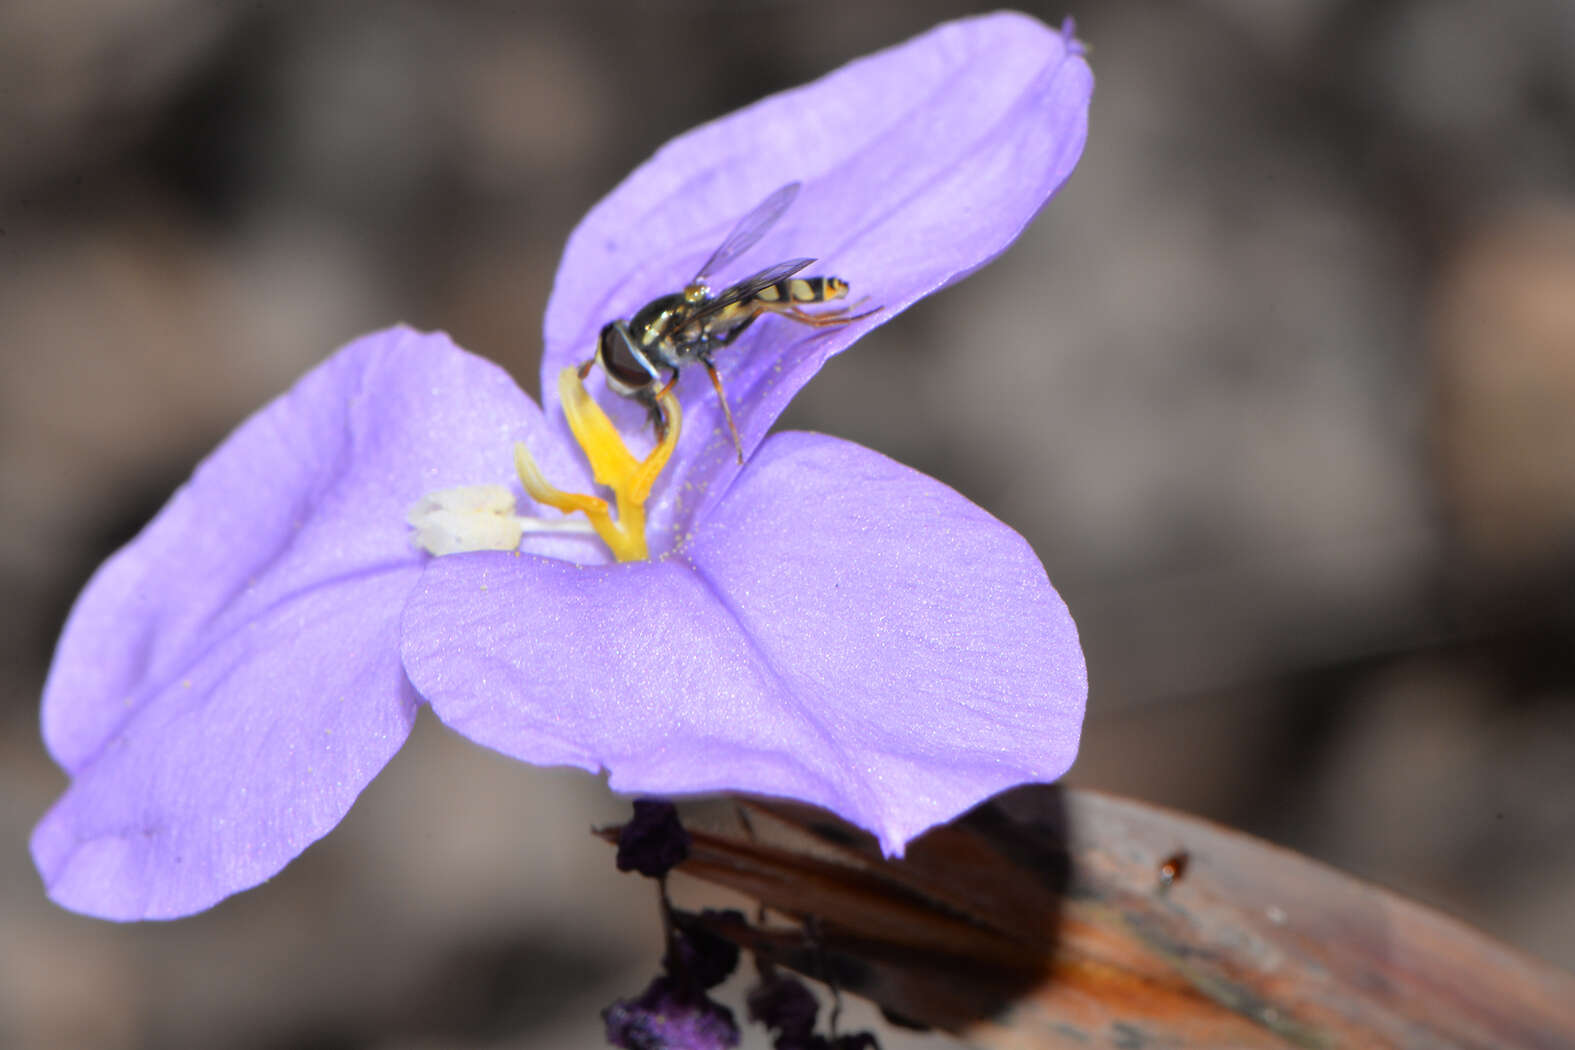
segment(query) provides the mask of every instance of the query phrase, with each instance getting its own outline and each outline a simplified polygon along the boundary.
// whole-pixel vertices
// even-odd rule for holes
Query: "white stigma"
[[[552,520],[521,516],[515,513],[515,496],[504,485],[484,484],[445,489],[426,495],[408,511],[406,521],[414,530],[413,543],[435,556],[483,550],[516,550],[525,532],[561,532],[588,533],[593,531],[589,522],[566,517]]]

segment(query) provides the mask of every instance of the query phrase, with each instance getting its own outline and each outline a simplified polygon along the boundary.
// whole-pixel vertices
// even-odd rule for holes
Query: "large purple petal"
[[[592,209],[569,239],[546,314],[542,389],[553,390],[557,371],[591,356],[601,324],[630,314],[654,296],[679,290],[738,219],[784,182],[802,181],[803,189],[790,211],[752,251],[716,277],[723,283],[790,257],[819,257],[808,272],[838,274],[881,312],[853,326],[816,332],[780,318],[765,318],[718,359],[748,451],[758,443],[789,400],[829,357],[916,300],[969,273],[1002,252],[1068,176],[1083,150],[1093,77],[1076,44],[1024,14],[1001,13],[946,24],[907,43],[859,60],[809,85],[762,101],[673,139]],[[676,512],[670,500],[652,514],[656,534],[665,534],[674,514],[685,525],[719,497],[736,468],[714,397],[703,374],[691,374],[679,388],[688,419],[673,470],[703,493]],[[631,404],[615,418],[630,428],[642,421]]]
[[[877,833],[888,852],[899,852],[914,835],[1013,784],[1058,778],[1075,756],[1086,693],[1086,672],[1073,623],[1024,540],[947,487],[858,446],[816,435],[785,434],[769,440],[683,551],[654,562],[592,568],[488,553],[441,559],[431,565],[407,605],[404,650],[407,672],[445,724],[481,743],[529,762],[609,769],[611,787],[628,792],[679,793],[727,790],[786,796],[825,806]]]
[[[42,708],[46,744],[74,782],[33,833],[33,855],[55,901],[74,909],[121,920],[188,914],[268,877],[335,824],[408,735],[417,704],[398,657],[398,618],[424,559],[412,548],[405,510],[430,489],[511,477],[510,442],[524,436],[555,469],[572,470],[537,410],[499,368],[456,349],[446,337],[396,329],[353,342],[244,424],[204,462],[142,533],[101,567],[75,605],[54,658]]]

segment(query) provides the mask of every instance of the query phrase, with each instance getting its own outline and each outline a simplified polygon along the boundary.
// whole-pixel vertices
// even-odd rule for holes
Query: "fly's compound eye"
[[[619,321],[605,325],[600,334],[598,357],[606,376],[609,388],[622,396],[632,396],[651,386],[658,379],[654,370],[635,347],[625,327]]]

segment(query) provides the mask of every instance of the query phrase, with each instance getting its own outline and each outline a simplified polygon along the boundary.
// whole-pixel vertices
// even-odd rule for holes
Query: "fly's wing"
[[[777,189],[740,220],[722,243],[696,273],[692,283],[702,283],[711,275],[741,255],[756,243],[780,218],[794,201],[800,189],[800,182],[791,182]]]
[[[814,262],[814,258],[799,258],[780,263],[759,272],[744,280],[725,289],[699,306],[692,315],[692,320],[700,321],[712,316],[735,304],[753,296],[762,290],[803,270]]]
[[[692,849],[677,871],[751,896],[778,918],[774,923],[742,923],[713,915],[680,917],[724,935],[766,959],[873,1000],[894,1019],[947,1030],[979,1050],[1034,1050],[1056,1046],[1197,1048],[1540,1048],[1575,1047],[1575,979],[1406,899],[1240,833],[1151,805],[1055,785],[1017,789],[910,843],[905,860],[884,860],[873,838],[816,809],[776,802],[730,802],[684,811]],[[1161,874],[1166,861],[1185,850],[1189,860],[1168,883]]]

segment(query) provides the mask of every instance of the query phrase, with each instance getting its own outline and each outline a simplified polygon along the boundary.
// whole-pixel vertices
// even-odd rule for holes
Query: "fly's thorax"
[[[681,292],[659,297],[650,301],[629,319],[628,328],[642,347],[650,347],[668,336],[691,316],[694,308]]]
[[[635,343],[650,365],[677,368],[685,358],[681,351],[679,334],[699,307],[688,301],[684,293],[675,293],[651,300],[629,319],[627,327]]]

